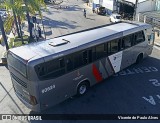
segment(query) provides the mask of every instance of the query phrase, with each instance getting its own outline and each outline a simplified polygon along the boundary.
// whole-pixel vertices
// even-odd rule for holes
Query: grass
[[[22,42],[21,39],[22,38],[15,37],[14,43],[15,42],[20,42],[18,41]],[[27,38],[29,38],[26,34],[24,37],[23,35],[23,40],[28,42],[29,39]]]
[[[28,41],[24,41],[24,44],[22,44],[22,41],[17,41],[19,42],[14,42],[14,47],[18,47],[23,45],[28,44]]]
[[[15,39],[13,38],[11,38],[9,44],[9,48],[17,47],[28,44],[28,36],[23,36],[24,45],[23,43],[22,45],[22,41],[21,38],[15,37]]]

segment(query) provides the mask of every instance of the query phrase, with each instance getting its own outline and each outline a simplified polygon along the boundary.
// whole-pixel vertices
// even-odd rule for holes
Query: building
[[[160,15],[159,17],[160,13],[160,0],[145,0],[140,3],[138,5],[136,13],[136,20],[147,23],[151,24],[156,27],[160,28]],[[145,8],[143,9],[139,8],[141,7]],[[147,10],[149,11],[144,11]]]
[[[102,6],[106,8],[106,11],[108,15],[111,15],[112,13],[117,11],[117,6],[116,2],[118,1],[114,0],[102,0]]]

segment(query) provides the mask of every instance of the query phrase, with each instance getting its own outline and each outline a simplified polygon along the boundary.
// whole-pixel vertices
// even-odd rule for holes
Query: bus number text
[[[42,90],[42,94],[47,92],[55,88],[55,85],[52,85],[43,89]]]

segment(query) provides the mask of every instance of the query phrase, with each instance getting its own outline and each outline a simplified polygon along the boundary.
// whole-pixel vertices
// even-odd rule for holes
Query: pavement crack
[[[8,91],[6,89],[0,81],[0,84],[2,87],[6,92],[7,93],[0,102],[4,100],[4,98],[8,95],[11,99],[13,102],[17,107],[22,114],[24,114],[20,107],[18,105],[15,101],[10,94],[9,94],[13,87]]]
[[[10,94],[10,92],[13,88],[13,87],[7,92],[6,91],[7,94],[0,100],[0,104],[7,96],[9,92]],[[1,84],[0,82],[1,86],[3,85]]]

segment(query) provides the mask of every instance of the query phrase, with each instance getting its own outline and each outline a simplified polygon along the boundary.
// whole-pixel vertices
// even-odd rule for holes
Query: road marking
[[[149,96],[149,99],[145,97],[141,97],[148,102],[153,105],[156,105],[156,103],[153,97],[154,96]]]
[[[158,49],[159,51],[160,49],[160,47],[154,45],[154,48]]]
[[[120,75],[121,76],[130,75],[142,73],[156,72],[158,72],[158,69],[155,67],[142,67],[138,68],[134,68],[128,69],[123,70],[113,76],[117,76]]]
[[[158,86],[160,86],[160,82],[156,79],[151,79],[148,81],[152,82],[153,85],[157,87]]]

